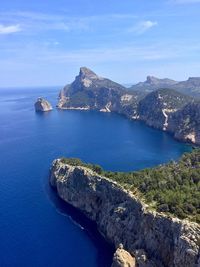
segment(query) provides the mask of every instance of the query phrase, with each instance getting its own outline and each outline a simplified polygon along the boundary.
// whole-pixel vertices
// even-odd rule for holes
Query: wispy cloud
[[[10,34],[22,31],[22,29],[20,25],[19,24],[6,26],[1,24],[0,25],[0,34]]]
[[[125,44],[118,47],[113,48],[109,47],[103,47],[83,49],[77,49],[68,51],[67,49],[60,49],[60,48],[57,42],[55,42],[55,46],[53,47],[47,43],[43,45],[33,44],[26,44],[26,46],[14,47],[7,47],[3,48],[4,53],[8,54],[11,61],[20,62],[33,62],[29,59],[34,57],[34,61],[38,64],[69,64],[69,63],[81,65],[86,64],[92,64],[114,62],[119,62],[117,63],[126,62],[158,62],[164,60],[169,60],[177,58],[181,58],[185,54],[189,54],[188,47],[185,47],[180,50],[180,46],[179,44],[175,46],[162,44],[145,45]],[[199,47],[191,47],[192,51],[194,51]]]
[[[138,17],[133,14],[125,14],[115,13],[98,15],[84,16],[71,16],[68,14],[62,13],[56,14],[35,12],[21,11],[16,11],[14,12],[4,12],[0,13],[0,17],[2,22],[6,24],[7,23],[13,24],[16,23],[20,23],[23,27],[24,33],[28,32],[28,34],[37,32],[46,31],[57,30],[69,32],[74,31],[88,31],[93,30],[95,26],[97,26],[108,23],[109,25],[112,24],[112,28],[117,23],[128,21],[132,21]]]
[[[134,32],[138,34],[142,34],[144,33],[153,27],[158,25],[157,21],[145,20],[147,21],[142,21],[140,22],[136,25],[128,29],[129,32]]]

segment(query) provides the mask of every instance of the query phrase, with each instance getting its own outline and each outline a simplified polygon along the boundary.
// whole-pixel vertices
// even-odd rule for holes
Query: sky
[[[32,1],[22,0],[1,0],[0,11],[0,87],[45,86],[64,85],[73,81],[81,66],[85,66],[91,69],[101,76],[106,77],[123,84],[134,83],[145,80],[148,74],[162,78],[168,77],[177,80],[185,80],[189,77],[200,76],[200,0],[66,0],[36,0]]]

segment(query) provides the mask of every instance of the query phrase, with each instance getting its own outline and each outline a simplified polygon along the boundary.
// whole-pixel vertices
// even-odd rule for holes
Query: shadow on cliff
[[[111,266],[112,262],[113,252],[114,254],[114,247],[109,244],[106,241],[101,235],[97,229],[96,223],[90,220],[81,212],[58,197],[58,196],[55,189],[53,189],[48,185],[46,185],[46,191],[50,200],[58,211],[59,212],[64,215],[70,216],[74,222],[81,226],[97,248],[97,265],[98,267],[102,267]]]

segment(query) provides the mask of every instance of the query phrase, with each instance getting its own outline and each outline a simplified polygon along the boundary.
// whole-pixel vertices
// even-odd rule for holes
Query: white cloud
[[[9,34],[18,32],[22,31],[22,30],[19,24],[15,25],[3,26],[5,25],[0,24],[0,34]]]
[[[2,23],[6,25],[8,23],[13,24],[13,25],[19,22],[23,27],[23,33],[34,34],[37,32],[46,31],[57,31],[55,30],[67,32],[94,31],[97,27],[97,29],[105,25],[109,25],[110,28],[117,28],[116,24],[119,24],[122,20],[122,22],[127,21],[127,22],[132,21],[138,18],[135,14],[120,13],[116,13],[87,16],[71,16],[70,14],[66,13],[51,14],[34,12],[26,12],[17,11],[13,12],[0,12],[0,16]]]
[[[158,25],[159,24],[155,21],[147,20],[146,21],[142,21],[137,24],[137,25],[133,27],[128,29],[129,32],[134,32],[138,34],[142,34],[153,27]]]

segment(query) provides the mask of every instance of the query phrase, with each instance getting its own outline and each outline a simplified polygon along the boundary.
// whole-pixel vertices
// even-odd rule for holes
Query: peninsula
[[[53,162],[50,174],[50,183],[52,187],[56,188],[58,194],[63,200],[82,211],[87,217],[96,222],[100,232],[108,242],[114,245],[117,250],[114,256],[114,261],[113,266],[162,267],[198,267],[200,264],[200,228],[199,224],[200,220],[199,206],[200,200],[199,188],[200,168],[200,150],[195,150],[191,153],[185,154],[179,162],[174,162],[151,169],[147,169],[138,172],[124,173],[116,173],[103,171],[99,166],[84,163],[76,159],[58,159]],[[116,261],[133,263],[130,265],[117,265]]]
[[[97,110],[101,112],[114,112],[122,114],[131,119],[144,121],[147,125],[170,133],[179,140],[192,143],[200,146],[200,100],[189,95],[183,94],[176,90],[172,89],[177,84],[170,80],[165,79],[161,83],[161,87],[169,83],[171,88],[163,88],[157,89],[159,83],[153,79],[154,83],[156,83],[156,89],[149,93],[142,91],[128,89],[123,86],[108,79],[99,76],[89,69],[85,67],[81,67],[78,75],[73,83],[64,87],[59,94],[59,101],[57,107],[61,109]],[[152,80],[150,76],[148,80]]]

